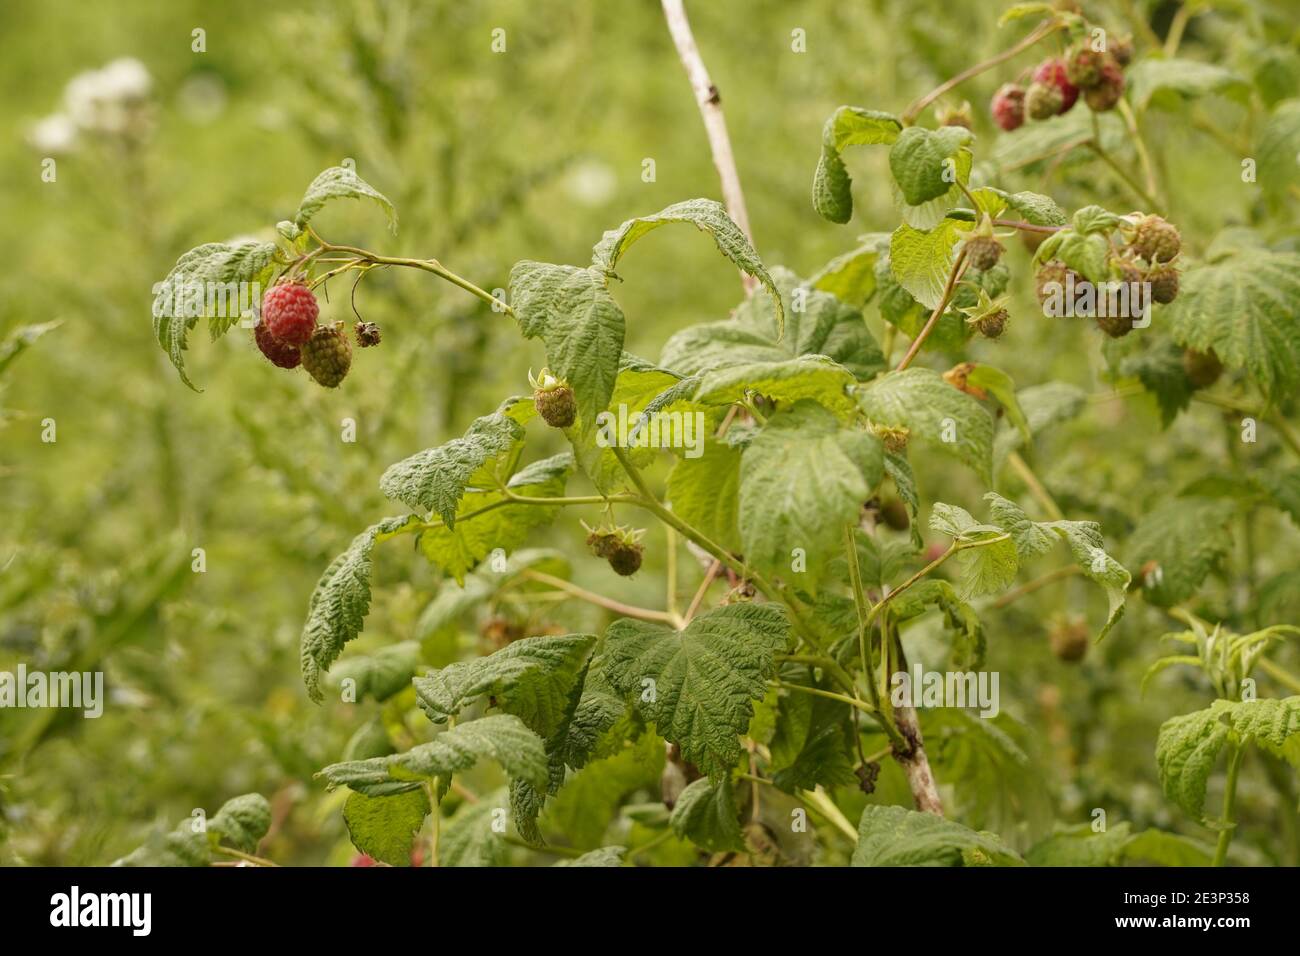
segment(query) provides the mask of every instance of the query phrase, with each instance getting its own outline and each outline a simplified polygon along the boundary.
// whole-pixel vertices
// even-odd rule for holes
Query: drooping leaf
[[[802,548],[807,563],[796,579],[813,589],[826,561],[840,550],[844,524],[855,521],[863,503],[883,478],[883,451],[879,439],[867,431],[842,426],[831,412],[808,400],[774,414],[742,454],[740,470],[739,527],[745,558],[759,570],[792,575],[792,549]]]
[[[608,273],[613,273],[626,250],[641,237],[659,227],[671,223],[689,223],[712,237],[719,251],[743,271],[760,281],[773,299],[778,330],[782,327],[784,316],[779,294],[771,276],[746,236],[728,214],[722,204],[714,200],[698,198],[673,204],[655,214],[628,220],[616,229],[607,231],[593,250],[593,268]]]
[[[373,654],[352,656],[345,659],[334,668],[333,676],[336,683],[351,680],[355,689],[355,700],[360,701],[368,698],[378,701],[383,701],[409,686],[419,665],[420,647],[417,641],[405,641],[378,649]]]
[[[259,307],[262,288],[275,270],[276,243],[242,239],[221,243],[207,243],[190,250],[181,256],[161,283],[155,287],[152,316],[155,337],[186,385],[199,392],[186,373],[184,354],[187,348],[187,335],[201,317],[208,319],[210,336],[214,340],[226,333],[246,309]],[[241,303],[241,289],[249,301]]]
[[[317,702],[321,701],[320,678],[341,653],[343,645],[360,634],[370,603],[371,554],[376,543],[404,532],[414,523],[413,515],[384,519],[355,537],[347,549],[335,558],[322,574],[311,596],[307,618],[301,636],[300,656],[304,683],[310,697]]]
[[[294,220],[298,227],[306,226],[317,213],[330,201],[341,198],[352,199],[367,199],[376,203],[385,212],[390,230],[396,231],[397,218],[395,208],[389,199],[358,176],[353,168],[343,166],[329,167],[318,175],[309,186],[301,201]]]
[[[495,760],[510,776],[523,779],[540,789],[546,786],[548,771],[543,741],[518,718],[508,714],[497,714],[462,723],[405,752],[383,757],[332,764],[316,774],[325,779],[330,790],[344,785],[356,792],[374,796],[412,789],[422,780],[437,777],[444,790],[452,774],[470,769],[482,758]]]
[[[456,663],[414,679],[418,701],[427,716],[436,723],[444,723],[469,703],[483,696],[490,696],[503,711],[520,717],[529,728],[543,737],[549,736],[562,721],[572,689],[596,640],[595,635],[576,634],[560,636],[538,636],[515,641],[490,655]]]
[[[598,270],[524,260],[513,265],[509,279],[510,296],[516,321],[525,337],[542,339],[550,370],[572,386],[582,421],[593,424],[598,413],[608,408],[623,352],[626,318],[609,292],[607,276]]]
[[[342,811],[351,841],[359,851],[392,866],[409,866],[416,836],[430,810],[427,794],[421,788],[386,796],[373,797],[357,792],[350,793]]]
[[[774,655],[788,644],[789,624],[783,609],[769,604],[741,604],[726,605],[698,616],[681,632],[645,621],[620,618],[607,629],[601,667],[611,686],[668,740],[679,745],[683,758],[713,776],[724,774],[741,755],[739,735],[745,732],[753,715],[753,702],[766,693],[766,681],[775,669]]]
[[[728,778],[713,782],[708,778],[701,778],[688,785],[678,797],[670,819],[670,827],[680,838],[685,839],[710,852],[740,851],[745,848],[739,824],[732,782]]]
[[[269,830],[271,823],[271,808],[266,798],[256,792],[235,797],[227,801],[208,822],[209,835],[214,835],[221,844],[249,853],[255,852],[259,843]]]
[[[875,424],[909,428],[912,437],[955,457],[973,469],[986,484],[991,483],[991,460],[993,429],[992,417],[977,400],[947,383],[938,372],[925,368],[913,367],[900,372],[892,372],[856,389],[856,394],[864,412]]]
[[[850,220],[853,208],[850,177],[841,157],[842,150],[853,145],[893,144],[903,128],[898,118],[886,113],[841,105],[824,124],[821,155],[815,173],[813,187],[813,205],[820,215],[832,222],[843,224]]]
[[[975,831],[945,818],[896,806],[867,805],[860,820],[858,842],[852,857],[852,866],[996,866],[1023,865],[1023,860],[994,834]]]

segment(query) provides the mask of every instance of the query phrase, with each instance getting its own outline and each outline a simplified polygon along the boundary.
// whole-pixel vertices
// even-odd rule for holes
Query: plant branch
[[[280,865],[268,859],[246,853],[237,849],[222,845],[218,845],[213,848],[214,852],[262,867],[279,867]]]
[[[1018,452],[1013,451],[1009,454],[1007,461],[1015,471],[1052,520],[1060,521],[1064,519],[1064,514],[1048,490],[1042,483],[1029,465]]]
[[[671,612],[654,610],[626,604],[606,597],[544,572],[529,569],[522,572],[520,577],[536,581],[565,592],[576,598],[628,617],[668,624],[679,629],[684,623],[679,615]]]
[[[1245,747],[1231,743],[1224,794],[1221,826],[1212,865],[1219,868],[1225,865],[1227,852],[1232,841],[1236,825],[1235,816],[1235,806],[1237,785],[1240,768],[1245,754]]]
[[[1020,598],[1025,596],[1055,582],[1072,576],[1082,572],[1077,565],[1070,565],[1055,569],[1027,582],[997,598],[990,606],[995,609],[1001,609],[1013,603]]]
[[[897,367],[896,371],[906,370],[934,328],[954,293],[957,282],[965,269],[966,259],[966,249],[964,245],[957,257],[949,274],[942,296],[926,324],[911,344],[907,352]]]
[[[1028,232],[1051,234],[1069,228],[1065,226],[1041,225],[1018,220],[992,219],[992,225],[1006,227]]]
[[[957,74],[911,104],[903,113],[901,118],[904,125],[912,125],[916,118],[925,107],[962,83],[1012,58],[1040,41],[1063,26],[1053,18],[1042,22],[1019,42],[1008,49]]]
[[[800,790],[799,795],[808,805],[811,809],[842,833],[851,842],[856,844],[858,837],[857,830],[820,786],[814,791]]]
[[[662,0],[662,6],[669,31],[694,92],[709,143],[713,161],[721,182],[724,204],[729,215],[752,244],[753,240],[744,197],[721,103],[720,92],[712,81],[697,47],[682,0]],[[747,295],[757,288],[757,280],[742,270],[740,279]]]

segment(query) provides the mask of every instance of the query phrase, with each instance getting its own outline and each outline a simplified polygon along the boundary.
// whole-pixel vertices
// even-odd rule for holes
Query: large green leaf
[[[807,355],[825,355],[861,379],[870,378],[884,368],[884,359],[860,312],[831,294],[806,287],[798,276],[785,268],[775,267],[772,274],[785,306],[785,330],[782,336],[771,299],[752,297],[738,305],[730,320],[691,326],[673,335],[664,346],[660,360],[664,366],[688,375],[716,368],[761,363],[777,363]]]
[[[341,652],[344,645],[360,633],[370,604],[371,554],[376,543],[408,530],[415,520],[411,515],[385,519],[355,537],[347,549],[335,558],[322,574],[310,599],[308,614],[301,636],[300,656],[304,683],[310,697],[319,702],[322,698],[320,679]]]
[[[422,780],[437,777],[445,790],[452,774],[470,769],[481,759],[493,759],[512,777],[523,779],[539,788],[547,786],[548,770],[543,741],[516,716],[500,713],[462,723],[403,753],[363,760],[342,762],[328,766],[316,774],[325,779],[330,790],[343,785],[356,792],[374,796],[412,789]]]
[[[1166,308],[1165,320],[1178,343],[1202,351],[1213,350],[1226,366],[1245,369],[1270,401],[1300,386],[1300,254],[1251,248],[1212,263],[1193,266],[1182,275],[1180,296]]]
[[[1161,725],[1156,744],[1156,762],[1165,795],[1198,821],[1202,817],[1208,781],[1224,743],[1231,741],[1237,744],[1253,743],[1300,767],[1300,696],[1281,699],[1264,699],[1245,701],[1216,700],[1209,708],[1172,718]]]
[[[510,297],[514,314],[524,336],[543,340],[550,370],[572,386],[583,421],[593,425],[597,414],[608,407],[618,373],[625,335],[625,320],[623,312],[608,291],[608,277],[601,271],[524,260],[513,265],[509,279]]]
[[[1255,152],[1258,158],[1257,182],[1266,192],[1277,195],[1284,193],[1291,187],[1300,185],[1300,162],[1296,161],[1300,153],[1300,99],[1291,99],[1278,103],[1259,133]]]
[[[753,701],[764,697],[767,679],[775,671],[775,654],[787,646],[790,626],[783,610],[772,605],[740,603],[721,607],[698,616],[682,632],[640,620],[620,619],[607,628],[601,668],[611,684],[662,736],[680,746],[683,758],[712,776],[726,774],[741,755],[739,735],[745,732],[753,715]]]
[[[792,549],[803,549],[806,567],[797,577],[811,589],[830,558],[839,553],[845,524],[855,522],[862,506],[883,478],[883,452],[879,439],[864,430],[842,426],[831,412],[812,402],[802,401],[773,415],[741,455],[738,526],[746,559],[759,570],[791,575]]]
[[[959,459],[973,469],[986,484],[991,483],[991,457],[994,419],[977,400],[946,382],[939,373],[925,368],[915,367],[885,375],[866,385],[857,387],[857,395],[862,409],[871,421],[879,425],[908,428],[913,437]]]
[[[373,797],[357,792],[349,794],[343,812],[351,841],[358,850],[377,860],[393,866],[409,866],[416,835],[430,809],[428,798],[424,790],[416,789],[385,796]]]
[[[741,454],[740,450],[717,440],[705,443],[703,454],[695,458],[684,457],[675,464],[668,477],[668,498],[676,515],[719,545],[730,550],[739,551],[738,509]]]
[[[919,205],[948,193],[955,182],[957,151],[973,139],[971,131],[961,126],[948,126],[935,130],[914,126],[903,130],[891,147],[889,160],[891,172],[906,202],[910,205]]]
[[[896,806],[867,805],[859,822],[858,841],[852,859],[852,866],[994,866],[1023,865],[1023,860],[994,834],[975,831],[945,818]]]
[[[760,281],[772,297],[779,330],[784,318],[780,297],[772,278],[748,239],[718,201],[699,198],[673,204],[655,214],[628,220],[616,229],[607,231],[593,250],[593,268],[612,274],[625,251],[641,237],[659,227],[671,223],[689,223],[712,237],[719,251],[743,271]]]
[[[850,220],[853,208],[850,177],[841,157],[842,150],[853,145],[892,144],[897,140],[903,125],[891,114],[842,105],[828,118],[823,129],[821,154],[815,173],[813,187],[813,204],[818,213],[832,222],[843,224]]]
[[[916,229],[904,223],[893,234],[890,244],[890,261],[892,273],[902,287],[927,309],[934,309],[940,302],[955,260],[957,246],[964,232],[969,231],[969,225],[955,220],[945,219],[929,232]]]
[[[414,680],[418,701],[427,716],[436,723],[444,723],[469,703],[483,696],[490,696],[502,710],[520,717],[528,727],[543,737],[549,736],[559,725],[564,717],[570,695],[596,639],[595,635],[574,634],[561,636],[537,636],[516,641],[488,656],[455,663]]]
[[[802,692],[792,692],[781,698],[773,738],[770,744],[772,781],[779,788],[793,794],[799,789],[815,790],[819,786],[829,789],[854,783],[853,724],[849,706],[841,702]],[[800,683],[791,677],[789,682]]]
[[[380,478],[380,488],[387,497],[402,502],[413,510],[437,513],[448,528],[454,528],[457,507],[467,488],[471,486],[481,489],[497,488],[508,477],[525,434],[522,422],[531,410],[531,404],[510,398],[493,414],[477,418],[463,436],[440,446],[422,451],[389,467]]]
[[[1145,513],[1127,541],[1128,564],[1137,569],[1153,562],[1154,569],[1145,575],[1143,585],[1147,599],[1160,606],[1172,606],[1191,596],[1216,564],[1231,548],[1232,540],[1227,526],[1236,509],[1232,502],[1216,498],[1182,497],[1166,500]]]
[[[462,583],[467,573],[497,548],[507,553],[523,544],[534,529],[551,524],[560,507],[510,502],[501,490],[490,491],[468,491],[461,500],[455,528],[440,525],[423,528],[419,536],[419,548],[426,558]],[[530,464],[513,475],[506,484],[506,490],[517,496],[535,498],[550,498],[563,496],[567,477],[573,467],[573,454],[565,452]]]

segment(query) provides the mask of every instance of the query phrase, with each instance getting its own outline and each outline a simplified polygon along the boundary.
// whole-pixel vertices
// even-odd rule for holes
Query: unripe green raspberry
[[[1105,112],[1114,108],[1122,97],[1125,85],[1123,72],[1117,63],[1108,58],[1102,64],[1100,77],[1097,83],[1083,91],[1086,105],[1095,112]]]
[[[352,348],[340,321],[330,325],[318,326],[310,339],[301,346],[302,364],[314,380],[324,387],[335,388],[346,378],[352,359]]]
[[[1030,119],[1041,121],[1048,119],[1060,112],[1064,102],[1064,97],[1059,88],[1054,85],[1040,82],[1033,82],[1028,88],[1025,98],[1025,110]]]
[[[1177,256],[1181,249],[1181,238],[1177,228],[1159,216],[1149,215],[1137,223],[1129,248],[1137,255],[1151,263],[1167,262]]]
[[[986,271],[993,268],[998,262],[1003,251],[1003,247],[997,239],[988,235],[976,235],[967,240],[965,246],[967,259],[973,268],[979,271]]]
[[[1148,273],[1147,278],[1151,285],[1151,292],[1153,300],[1160,304],[1167,304],[1173,301],[1177,297],[1179,290],[1179,273],[1177,268],[1172,264],[1153,267]]]
[[[1065,67],[1067,77],[1071,83],[1085,90],[1098,84],[1102,78],[1102,69],[1107,55],[1092,49],[1087,43],[1079,43],[1067,56]]]
[[[576,399],[572,388],[565,381],[552,375],[547,368],[543,368],[539,376],[534,379],[530,372],[529,379],[534,388],[534,404],[541,418],[550,426],[563,429],[574,425],[577,413]]]
[[[1183,362],[1184,370],[1191,384],[1197,389],[1207,388],[1214,384],[1221,376],[1223,369],[1222,364],[1213,350],[1202,352],[1188,348],[1183,355]]]

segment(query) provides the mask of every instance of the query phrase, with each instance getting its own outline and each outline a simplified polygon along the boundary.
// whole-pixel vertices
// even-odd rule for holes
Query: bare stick
[[[669,30],[693,89],[704,124],[714,163],[720,178],[724,203],[728,213],[752,244],[753,240],[742,189],[721,105],[720,92],[712,82],[695,42],[682,0],[661,0]],[[741,278],[746,294],[751,294],[758,284],[755,278],[742,271]]]

